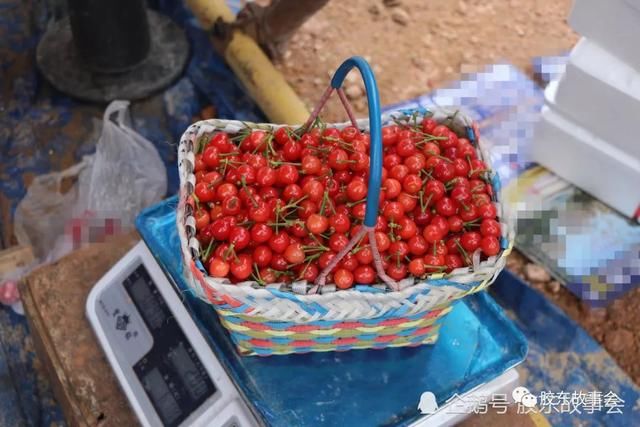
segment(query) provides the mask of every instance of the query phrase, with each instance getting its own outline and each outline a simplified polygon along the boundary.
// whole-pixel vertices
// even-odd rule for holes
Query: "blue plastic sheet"
[[[434,345],[380,350],[355,350],[347,352],[328,352],[266,357],[242,357],[238,355],[212,307],[193,296],[183,278],[178,236],[175,221],[176,197],[143,211],[136,221],[137,228],[150,250],[167,273],[173,277],[200,325],[204,336],[266,424],[272,426],[344,426],[407,425],[421,417],[416,407],[424,391],[432,391],[441,405],[456,394],[462,394],[498,376],[524,359],[527,351],[526,339],[507,318],[500,307],[484,292],[458,302],[443,321],[438,342]]]

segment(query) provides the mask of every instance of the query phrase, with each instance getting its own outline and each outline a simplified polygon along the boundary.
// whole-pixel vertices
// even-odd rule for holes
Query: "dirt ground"
[[[552,279],[542,267],[530,262],[515,250],[508,260],[507,268],[519,276],[566,312],[571,318],[579,324],[595,339],[603,346],[619,365],[632,379],[636,384],[640,385],[640,355],[638,351],[640,347],[640,289],[636,288],[611,303],[605,308],[591,308],[582,302],[568,290]]]
[[[578,38],[566,22],[572,0],[352,0],[348,1],[332,0],[300,28],[292,39],[287,50],[277,66],[296,91],[309,106],[314,105],[328,84],[330,76],[343,60],[353,55],[363,56],[372,64],[378,81],[383,105],[405,100],[420,95],[459,77],[461,72],[470,72],[481,69],[486,65],[507,60],[525,70],[529,70],[532,57],[559,53],[570,49]],[[367,111],[359,78],[354,74],[345,86],[346,93],[353,101],[356,111],[362,115]],[[325,120],[341,120],[346,118],[338,101],[329,104]]]
[[[355,0],[345,1],[333,0],[305,24],[292,39],[284,56],[276,65],[297,92],[310,107],[315,104],[336,67],[346,58],[353,55],[362,55],[373,65],[379,85],[382,103],[387,104],[409,99],[458,78],[463,73],[482,69],[486,65],[506,60],[530,73],[531,59],[536,56],[555,54],[570,50],[579,37],[566,23],[572,0]],[[553,301],[600,342],[636,383],[640,384],[640,289],[634,290],[605,309],[590,309],[558,283],[552,280],[542,268],[528,262],[522,255],[515,253],[510,259],[510,268]],[[358,76],[354,74],[347,78],[345,90],[359,115],[367,113],[364,95]],[[323,117],[332,121],[346,118],[340,105],[334,98]]]

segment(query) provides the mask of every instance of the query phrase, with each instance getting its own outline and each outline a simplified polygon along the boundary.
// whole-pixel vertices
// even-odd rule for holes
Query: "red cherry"
[[[423,236],[428,243],[433,243],[441,239],[441,231],[437,226],[430,224],[425,227],[423,231]]]
[[[339,252],[345,247],[346,247],[349,242],[349,238],[345,234],[339,233],[335,233],[330,236],[328,244],[329,248],[335,252]]]
[[[447,161],[443,161],[435,166],[433,173],[434,177],[441,181],[446,182],[454,178],[456,175],[455,166],[454,168],[453,164]]]
[[[458,232],[462,230],[464,226],[464,222],[459,216],[455,215],[447,218],[447,220],[449,224],[449,230],[452,232]]]
[[[273,135],[275,141],[280,145],[284,145],[288,142],[293,140],[291,136],[292,130],[289,128],[285,127],[281,127],[277,129],[276,129]]]
[[[343,268],[349,271],[354,271],[359,265],[359,264],[356,258],[352,254],[348,253],[343,258],[339,263],[337,268]]]
[[[355,257],[359,264],[366,265],[373,263],[373,253],[370,247],[366,246],[361,248],[356,252]]]
[[[346,194],[349,200],[353,201],[357,201],[361,200],[365,198],[367,194],[367,186],[363,181],[353,179],[347,186]]]
[[[253,261],[251,256],[247,254],[240,254],[237,258],[232,260],[229,264],[231,273],[233,277],[239,280],[245,280],[251,275],[253,266]]]
[[[360,132],[356,127],[352,126],[346,126],[340,133],[340,138],[344,141],[348,143],[352,142],[354,139],[360,135]]]
[[[229,272],[230,267],[228,263],[220,258],[215,257],[210,260],[208,267],[209,274],[213,277],[223,278],[227,276]]]
[[[492,256],[497,255],[500,251],[500,245],[497,238],[493,236],[484,236],[481,241],[480,246],[483,253],[488,256]]]
[[[407,175],[409,174],[409,170],[408,167],[403,164],[399,164],[397,165],[396,165],[391,168],[389,173],[390,177],[402,182]]]
[[[398,180],[391,178],[387,178],[383,184],[383,188],[385,191],[387,199],[395,199],[399,195],[402,190],[402,186]]]
[[[211,226],[211,232],[215,240],[224,241],[228,239],[231,228],[231,224],[223,218],[221,218],[214,221]]]
[[[424,275],[426,272],[425,264],[423,259],[421,258],[415,258],[409,263],[408,268],[410,274],[416,277],[420,277]]]
[[[360,265],[354,272],[354,279],[356,283],[363,284],[371,284],[375,281],[376,275],[375,270],[371,266],[365,265]]]
[[[473,204],[469,205],[464,205],[460,208],[458,212],[460,217],[463,221],[467,222],[475,220],[478,216],[477,210]]]
[[[459,255],[455,254],[449,254],[445,256],[445,264],[447,267],[447,271],[450,271],[449,272],[454,269],[463,267],[464,263],[462,259]]]
[[[333,276],[333,279],[337,288],[342,289],[348,289],[353,286],[354,280],[354,274],[347,270],[343,268],[336,270]]]
[[[195,184],[194,194],[197,198],[200,203],[207,203],[213,201],[215,197],[215,193],[211,187],[207,184],[203,182]]]
[[[404,240],[408,240],[412,237],[417,236],[417,227],[414,221],[407,217],[403,217],[398,220],[399,230],[398,235]]]
[[[461,246],[468,252],[474,252],[479,247],[482,238],[480,234],[476,232],[470,231],[472,232],[467,232],[463,234],[460,240]]]
[[[236,250],[241,250],[245,248],[249,244],[250,240],[250,236],[249,232],[246,228],[239,226],[233,226],[230,231],[229,236],[229,243],[233,245]]]
[[[426,273],[440,272],[445,264],[445,260],[444,256],[440,255],[427,254],[424,258],[425,267]]]
[[[301,168],[303,173],[309,175],[318,175],[321,169],[322,164],[320,160],[317,156],[313,155],[307,155],[302,158],[301,164]]]
[[[306,221],[306,225],[308,230],[313,234],[317,235],[325,232],[329,225],[329,220],[325,216],[318,214],[313,213],[309,216]]]
[[[261,245],[254,248],[253,253],[253,261],[259,268],[265,267],[269,265],[271,261],[273,253],[269,246],[265,245]]]
[[[422,121],[422,128],[423,132],[429,134],[433,134],[434,130],[438,125],[436,121],[431,118],[427,118]]]
[[[266,242],[270,239],[273,234],[272,228],[263,223],[258,223],[253,225],[251,229],[251,239],[258,243],[262,243]]]
[[[277,181],[277,177],[276,170],[267,166],[263,166],[258,168],[256,172],[255,181],[259,186],[264,187],[270,187],[274,185]]]
[[[288,245],[283,254],[284,258],[291,264],[297,264],[302,263],[305,259],[305,254],[301,244],[297,243],[293,243]]]
[[[480,226],[480,231],[483,236],[493,236],[497,238],[501,236],[501,229],[500,225],[496,220],[492,219],[483,219]]]
[[[275,253],[282,254],[290,244],[290,239],[288,234],[284,231],[280,231],[276,233],[269,239],[268,244],[269,246]]]
[[[404,214],[404,210],[401,204],[397,202],[388,202],[383,209],[383,214],[388,220],[392,220],[397,222]]]
[[[438,201],[443,198],[446,193],[445,185],[441,181],[435,180],[430,180],[425,184],[424,192],[426,197],[430,197],[431,202],[434,203]]]
[[[420,256],[425,254],[428,248],[426,240],[422,236],[418,235],[415,235],[409,239],[408,243],[410,254]]]
[[[248,218],[253,221],[257,223],[263,223],[268,221],[271,217],[273,211],[268,204],[262,201],[258,201],[256,206],[250,205],[248,211]]]
[[[402,186],[405,192],[409,194],[417,194],[422,188],[422,181],[418,175],[413,174],[409,174],[404,178]]]
[[[343,150],[338,148],[331,151],[328,156],[328,165],[333,169],[337,171],[345,170],[349,168],[349,158],[348,154]]]
[[[220,153],[227,153],[231,152],[234,148],[234,146],[229,137],[227,133],[221,132],[223,133],[218,133],[213,136],[209,142],[207,146],[213,146],[217,148]]]
[[[375,236],[376,244],[378,251],[382,253],[387,251],[389,249],[391,242],[389,238],[385,233],[381,232],[375,232]]]
[[[444,197],[436,203],[436,209],[437,213],[443,216],[449,217],[455,215],[458,209],[457,204],[454,200],[448,197]]]
[[[494,205],[490,203],[487,203],[477,207],[477,211],[480,217],[487,219],[491,219],[495,218],[497,213]]]
[[[296,168],[292,165],[285,164],[281,166],[277,169],[277,182],[281,185],[285,186],[289,184],[295,184],[299,177],[299,174]]]
[[[273,269],[277,271],[285,271],[287,270],[289,266],[287,261],[282,254],[274,254],[271,261],[270,266]]]
[[[407,157],[404,161],[404,164],[408,169],[411,174],[419,174],[421,170],[426,167],[426,159],[424,155],[420,153]]]
[[[308,197],[308,199],[317,203],[321,201],[323,197],[325,189],[323,184],[319,181],[315,179],[307,181],[304,185],[302,189],[304,195]]]
[[[304,264],[301,269],[299,273],[299,277],[301,280],[305,280],[309,282],[314,282],[319,274],[319,270],[317,266],[314,264]]]
[[[394,125],[389,126],[382,127],[382,142],[385,147],[395,145],[397,141],[398,137],[398,127]]]
[[[194,216],[196,223],[196,230],[201,230],[208,226],[210,222],[210,216],[208,211],[202,208],[197,210],[194,214]]]
[[[218,167],[220,164],[220,158],[219,153],[220,155],[219,149],[214,146],[208,146],[204,151],[202,155],[202,160],[207,167],[211,169]]]
[[[282,148],[282,155],[285,160],[291,162],[295,162],[301,159],[302,155],[302,145],[298,142],[292,141],[288,141]]]
[[[386,270],[387,275],[393,279],[397,281],[404,279],[407,275],[407,265],[399,263],[392,263]]]

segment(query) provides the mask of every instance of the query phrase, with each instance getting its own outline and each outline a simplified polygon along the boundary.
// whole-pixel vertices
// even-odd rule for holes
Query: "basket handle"
[[[358,69],[364,82],[368,104],[369,116],[370,146],[370,168],[364,225],[372,228],[376,223],[380,191],[381,187],[382,161],[381,120],[379,92],[373,70],[367,61],[358,55],[344,61],[334,73],[329,86],[304,126],[307,130],[317,117],[332,93],[336,89],[353,125],[358,127],[352,109],[342,89],[342,85],[346,76],[354,67]]]
[[[374,263],[379,277],[393,289],[398,290],[398,284],[386,275],[382,266],[380,255],[375,243],[374,228],[377,222],[379,200],[381,187],[382,165],[382,135],[381,113],[379,93],[373,70],[365,59],[355,55],[343,62],[338,68],[331,79],[331,83],[323,95],[304,127],[308,128],[314,121],[332,93],[336,89],[353,125],[358,127],[352,109],[342,89],[342,85],[346,76],[354,67],[358,69],[364,82],[368,104],[370,141],[370,167],[365,215],[363,226],[358,234],[353,236],[346,247],[341,250],[330,262],[328,266],[321,272],[315,282],[315,286],[311,288],[310,293],[314,293],[323,285],[328,274],[338,263],[362,238],[365,234],[369,236],[369,240],[374,254]]]

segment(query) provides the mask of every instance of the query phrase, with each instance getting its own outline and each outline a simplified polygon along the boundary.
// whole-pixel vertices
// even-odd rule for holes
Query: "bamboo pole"
[[[235,31],[224,52],[224,58],[249,93],[272,123],[297,124],[304,123],[310,114],[304,104],[253,39],[239,31]],[[187,4],[204,29],[209,30],[220,17],[225,21],[232,22],[236,18],[223,0],[186,0]]]

